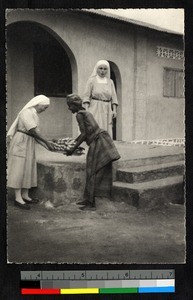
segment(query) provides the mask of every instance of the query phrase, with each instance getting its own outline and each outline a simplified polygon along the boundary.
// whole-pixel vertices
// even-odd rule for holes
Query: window
[[[163,90],[163,96],[166,97],[173,97],[180,98],[184,97],[184,74],[183,70],[167,68],[164,68]]]

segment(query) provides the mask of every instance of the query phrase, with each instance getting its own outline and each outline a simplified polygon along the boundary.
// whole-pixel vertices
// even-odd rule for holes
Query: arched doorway
[[[119,105],[118,108],[117,114],[117,118],[113,119],[113,140],[121,140],[122,138],[122,132],[121,127],[122,129],[121,112],[122,107],[121,90],[121,78],[119,70],[117,66],[114,62],[108,61],[110,65],[110,68],[111,72],[110,76],[114,83],[117,95]]]
[[[49,108],[40,118],[41,129],[48,138],[59,137],[72,136],[72,114],[68,111],[65,99],[66,95],[77,89],[77,74],[76,63],[73,55],[63,41],[58,38],[55,33],[38,23],[25,21],[26,22],[18,22],[8,25],[7,32],[7,107],[8,115],[7,119],[9,127],[12,122],[19,111],[26,103],[30,99],[36,95],[43,94],[50,98],[51,104]]]

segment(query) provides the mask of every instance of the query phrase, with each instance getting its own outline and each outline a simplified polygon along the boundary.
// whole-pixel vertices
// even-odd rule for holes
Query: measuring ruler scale
[[[173,269],[169,270],[153,270],[109,270],[65,271],[21,271],[21,277],[20,286],[22,295],[29,294],[78,294],[117,294],[140,293],[175,293],[175,272]]]

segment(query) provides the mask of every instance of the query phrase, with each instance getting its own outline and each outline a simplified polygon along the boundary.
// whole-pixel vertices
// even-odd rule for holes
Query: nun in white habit
[[[88,110],[92,113],[100,128],[106,130],[112,138],[112,118],[116,118],[118,102],[114,84],[110,77],[110,68],[109,63],[105,60],[100,60],[96,64],[92,73],[88,80],[83,98],[83,104],[86,110]]]
[[[43,95],[39,95],[30,100],[23,108],[19,113],[17,117],[11,126],[7,134],[7,137],[10,141],[8,157],[7,170],[7,186],[14,189],[15,193],[15,205],[20,208],[24,209],[28,209],[31,207],[27,203],[36,203],[39,201],[36,199],[32,199],[29,197],[28,190],[33,187],[37,187],[37,169],[35,151],[35,140],[42,144],[49,150],[53,150],[53,145],[49,142],[43,137],[41,135],[38,128],[39,123],[39,119],[38,114],[44,111],[49,107],[50,101],[47,97]]]

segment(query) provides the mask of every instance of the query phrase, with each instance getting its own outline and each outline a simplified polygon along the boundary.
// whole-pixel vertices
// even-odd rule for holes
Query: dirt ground
[[[68,205],[55,208],[47,206],[46,208],[44,203],[32,204],[29,211],[22,210],[14,206],[11,200],[8,201],[8,217],[7,221],[8,243],[8,261],[19,263],[33,262],[42,263],[46,262],[59,263],[124,263],[128,264],[133,263],[183,263],[185,260],[185,210],[183,205],[174,205],[170,204],[162,209],[157,209],[146,211],[137,209],[124,203],[113,202],[106,199],[97,199],[97,211],[81,211],[75,203]]]

